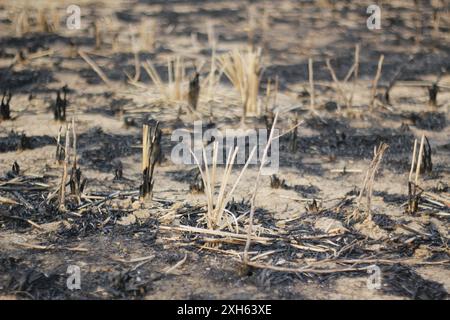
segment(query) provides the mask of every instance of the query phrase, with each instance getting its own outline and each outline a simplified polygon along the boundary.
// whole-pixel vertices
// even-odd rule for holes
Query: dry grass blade
[[[412,156],[411,166],[410,170],[409,177],[408,181],[410,182],[412,181],[412,177],[414,170],[416,158],[417,143],[418,143],[417,139],[415,139],[414,144]]]
[[[418,185],[418,181],[421,167],[422,166],[424,151],[425,136],[423,134],[422,136],[419,151],[417,158],[417,163],[415,177],[415,184]]]
[[[158,73],[150,60],[146,60],[146,63],[143,63],[142,65],[144,69],[150,77],[155,85],[156,85],[161,95],[167,98],[168,100],[168,94],[164,85]]]
[[[121,258],[113,258],[113,260],[119,262],[127,264],[132,263],[141,262],[153,259],[156,256],[152,255],[150,255],[148,256],[136,258],[133,258],[128,260]]]
[[[416,154],[418,142],[415,138],[413,151],[410,171],[408,181],[408,200],[407,213],[412,214],[417,212],[422,194],[423,190],[419,185],[419,176],[421,172],[426,170],[431,170],[431,153],[428,141],[424,134],[422,136],[418,153]],[[413,178],[414,168],[415,170],[415,177],[413,182]],[[425,140],[427,143],[427,149],[425,146]]]
[[[372,86],[371,97],[370,106],[372,110],[375,106],[375,104],[377,92],[378,83],[381,76],[382,67],[384,60],[384,55],[381,55],[379,60],[376,74],[373,81]]]
[[[14,200],[1,196],[0,197],[0,202],[1,204],[12,205],[18,205],[19,203]]]
[[[349,104],[348,99],[340,83],[332,66],[330,62],[330,59],[326,59],[326,64],[327,68],[329,71],[333,81],[335,84],[336,90],[341,97],[345,105],[348,106]],[[338,103],[338,109],[340,112],[340,106]]]
[[[303,273],[324,274],[334,273],[345,272],[366,271],[368,267],[344,267],[332,269],[326,269],[312,268],[307,266],[302,268],[294,268],[275,266],[272,265],[253,262],[247,262],[246,265],[256,268],[266,269],[283,272]]]
[[[88,64],[97,74],[105,83],[108,87],[112,88],[112,84],[111,82],[105,74],[100,68],[86,53],[81,50],[78,50],[79,55],[85,60]]]
[[[261,163],[256,180],[255,181],[254,189],[252,194],[250,211],[249,222],[247,233],[247,238],[244,250],[243,260],[245,264],[248,264],[248,253],[250,246],[251,242],[251,238],[253,230],[253,219],[255,211],[255,204],[261,173],[267,157],[268,151],[274,139],[273,134],[274,136],[274,131],[278,117],[278,111],[275,115],[269,137],[262,156]]]
[[[65,200],[65,192],[68,174],[68,168],[70,160],[70,155],[69,151],[70,145],[70,124],[66,126],[65,147],[65,155],[63,167],[63,173],[61,179],[60,187],[59,192],[59,209],[62,213],[66,211]]]
[[[187,254],[185,254],[184,258],[178,262],[174,265],[168,268],[163,272],[167,274],[171,273],[184,264],[187,259]]]
[[[352,68],[353,72],[353,82],[350,96],[349,101],[349,105],[351,106],[353,105],[353,101],[356,85],[357,79],[358,81],[359,69],[359,62],[360,50],[360,46],[359,44],[355,46],[355,59],[354,64]]]
[[[77,252],[88,252],[89,250],[85,248],[79,247],[72,247],[74,248],[66,247],[59,247],[52,245],[46,246],[33,244],[20,242],[13,242],[14,245],[20,246],[24,248],[30,249],[41,250],[65,250]]]
[[[234,239],[238,239],[242,241],[246,241],[249,235],[242,234],[238,234],[233,232],[229,232],[218,230],[213,230],[195,227],[181,225],[179,226],[160,226],[161,230],[173,231],[186,232],[190,232],[200,234],[212,235],[221,237]],[[257,236],[253,235],[250,240],[263,244],[273,241],[273,238]]]

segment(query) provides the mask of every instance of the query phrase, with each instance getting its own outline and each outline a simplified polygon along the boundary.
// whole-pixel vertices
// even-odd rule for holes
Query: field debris
[[[148,196],[151,200],[154,183],[154,171],[156,164],[160,161],[161,153],[161,135],[162,133],[158,121],[150,120],[149,122],[143,125],[142,144],[142,176],[143,182],[140,188],[140,196],[142,200],[146,199]]]
[[[5,91],[3,94],[0,106],[0,120],[10,120],[11,118],[10,111],[11,113],[10,106],[10,102],[12,98],[12,95],[10,91]]]

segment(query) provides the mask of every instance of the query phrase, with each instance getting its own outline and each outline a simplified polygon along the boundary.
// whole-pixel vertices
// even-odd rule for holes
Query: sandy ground
[[[248,2],[225,1],[80,1],[82,30],[68,30],[65,26],[66,2],[36,1],[32,4],[19,1],[0,1],[0,90],[12,90],[11,110],[12,120],[0,122],[0,187],[13,178],[7,174],[16,160],[24,177],[37,177],[50,188],[38,193],[0,189],[0,196],[18,201],[19,205],[0,204],[0,298],[40,298],[251,299],[443,299],[450,293],[449,233],[449,207],[421,208],[413,215],[405,213],[404,203],[408,200],[408,177],[414,140],[425,134],[431,144],[433,171],[420,176],[420,188],[448,198],[450,178],[450,132],[448,111],[450,98],[450,74],[442,74],[436,108],[428,105],[428,86],[436,80],[442,68],[450,68],[450,20],[448,1],[435,1],[433,5],[440,8],[440,24],[436,31],[432,26],[433,9],[428,2],[422,2],[419,16],[412,2],[396,0],[382,3],[382,30],[370,31],[366,26],[368,1],[343,1],[333,7],[328,1],[252,1],[255,12],[254,44],[264,48],[261,98],[269,77],[279,76],[279,92],[276,105],[280,111],[279,130],[287,132],[295,116],[304,121],[299,127],[295,153],[289,150],[289,134],[280,139],[280,166],[277,176],[286,182],[281,188],[271,188],[269,176],[262,176],[256,200],[258,211],[257,223],[276,235],[297,228],[306,234],[320,234],[316,222],[323,216],[341,221],[358,245],[344,254],[347,259],[416,259],[424,264],[380,263],[383,287],[379,290],[367,289],[368,271],[324,274],[281,272],[257,268],[243,271],[235,252],[242,252],[243,245],[202,247],[194,236],[158,230],[158,225],[175,226],[183,222],[178,219],[160,220],[164,213],[182,208],[198,208],[205,204],[205,195],[191,193],[189,187],[195,173],[195,165],[175,165],[169,156],[174,145],[170,138],[174,129],[192,130],[195,117],[187,110],[185,101],[166,101],[142,68],[138,85],[129,84],[126,73],[134,75],[134,59],[130,34],[134,31],[140,45],[139,60],[151,59],[165,82],[167,57],[183,55],[190,77],[194,66],[205,62],[202,78],[207,75],[211,53],[207,25],[213,25],[218,55],[248,45]],[[121,229],[97,227],[70,235],[61,230],[61,224],[77,224],[77,216],[57,213],[40,204],[58,187],[63,167],[55,160],[56,138],[62,123],[54,121],[52,109],[57,92],[64,84],[69,87],[67,119],[76,119],[78,163],[88,182],[85,194],[104,195],[119,191],[138,190],[141,180],[141,123],[147,116],[161,122],[163,160],[155,169],[154,201],[137,208],[130,196],[109,201],[98,210],[105,227],[117,217],[140,211],[146,212],[141,222]],[[211,96],[201,92],[198,113],[205,123],[209,121],[222,131],[228,128],[265,128],[263,117],[250,117],[242,124],[239,95],[223,76]],[[348,196],[359,191],[376,146],[385,141],[389,146],[376,175],[371,206],[378,223],[379,238],[366,228],[346,223],[345,218],[354,208],[354,204],[337,206]],[[343,79],[354,62],[354,47],[360,43],[359,79],[345,88],[354,87],[353,107],[344,107],[324,62],[330,58],[338,78]],[[387,86],[410,55],[414,55],[390,93],[390,104],[369,111],[370,88],[381,53],[385,57],[379,86]],[[314,255],[306,249],[290,249],[287,256],[268,256],[260,261],[272,265],[293,267],[310,259],[331,258],[330,252]],[[236,203],[250,200],[258,170],[251,165],[232,196]],[[308,82],[308,57],[313,57],[316,86],[316,113],[309,113]],[[81,290],[70,291],[65,286],[68,264],[79,265],[82,278]],[[48,19],[60,20],[55,30],[44,32],[38,23],[39,10],[47,11]],[[112,82],[109,87],[76,51],[84,50]],[[27,56],[51,49],[52,54],[12,64],[20,49]],[[30,25],[22,35],[17,29],[17,18],[27,7]],[[114,166],[118,159],[123,165],[123,180],[114,180]],[[11,132],[28,136],[26,148],[17,151],[18,137]],[[314,198],[321,207],[317,214],[306,209]],[[28,219],[44,226],[36,229],[26,222],[1,215]],[[93,24],[97,21],[102,39],[97,47]],[[283,247],[257,246],[251,249],[259,253]],[[171,273],[163,272],[180,261],[185,262]],[[155,35],[151,47],[144,40],[146,34]],[[342,104],[342,111],[326,108],[334,103]],[[142,265],[132,259],[152,256]],[[337,173],[332,170],[345,168],[357,172]],[[23,243],[41,245],[42,249],[25,247]],[[344,236],[330,239],[338,243],[347,241]],[[81,252],[66,250],[75,247],[87,249]]]

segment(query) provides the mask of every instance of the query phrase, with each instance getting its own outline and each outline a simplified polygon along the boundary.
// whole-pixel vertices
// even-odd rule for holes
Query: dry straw
[[[218,59],[219,64],[223,69],[226,76],[240,95],[243,108],[244,117],[250,115],[259,115],[258,94],[262,66],[261,68],[262,51],[260,47],[256,50],[248,48],[246,52],[242,52],[237,49],[223,56]]]
[[[384,59],[384,55],[381,55],[378,63],[376,75],[375,76],[372,85],[371,97],[370,106],[371,110],[373,110],[375,106],[376,99],[377,93],[378,83],[381,76],[382,67]]]
[[[408,203],[407,212],[412,214],[418,210],[419,203],[423,190],[419,185],[419,179],[420,173],[427,172],[431,172],[432,168],[431,152],[431,148],[428,140],[425,135],[422,135],[418,152],[417,154],[418,140],[415,138],[412,156],[411,166],[408,179]],[[413,181],[414,170],[415,172],[415,176]]]
[[[179,55],[174,58],[169,58],[167,61],[168,83],[164,83],[156,69],[150,60],[148,60],[142,64],[144,68],[158,89],[158,90],[162,97],[168,101],[179,101],[183,100],[186,94],[185,83],[186,85],[186,70],[185,66],[184,61]]]
[[[326,59],[326,66],[329,71],[336,88],[337,93],[340,95],[343,102],[347,108],[351,108],[353,105],[353,101],[354,93],[356,85],[356,82],[358,78],[359,68],[360,45],[358,43],[355,47],[354,62],[351,68],[350,68],[342,82],[338,78],[334,69],[331,64],[330,59]],[[352,85],[350,89],[350,94],[348,95],[345,93],[347,92],[346,88],[348,85],[348,81],[353,75],[353,81]],[[310,75],[312,72],[312,65],[310,68]],[[341,107],[338,104],[339,112]],[[312,63],[310,61],[310,66]]]
[[[236,217],[229,211],[225,209],[233,194],[256,151],[256,146],[251,152],[248,159],[230,190],[228,186],[233,167],[238,151],[238,147],[234,148],[228,155],[223,174],[219,186],[219,193],[216,192],[218,179],[217,171],[218,147],[218,143],[216,142],[213,144],[211,168],[209,167],[206,149],[202,146],[203,168],[194,152],[191,152],[198,167],[205,187],[205,194],[207,198],[207,211],[204,218],[205,218],[208,229],[215,230],[221,230],[228,227],[230,231],[234,231],[232,226],[234,221],[236,227],[234,232],[239,233],[239,228]]]
[[[258,174],[256,178],[253,192],[252,197],[250,201],[251,206],[250,211],[249,222],[247,232],[247,237],[243,255],[243,261],[247,266],[249,261],[248,254],[251,243],[253,230],[253,219],[256,207],[256,198],[258,190],[260,183],[259,183],[261,175],[262,170],[265,164],[268,153],[273,140],[279,137],[274,137],[274,131],[278,117],[278,111],[274,117],[272,126],[266,146],[265,146]]]
[[[58,204],[59,202],[59,211],[64,212],[66,211],[65,198],[66,194],[65,194],[67,182],[68,174],[68,168],[70,161],[70,154],[69,150],[70,146],[70,136],[71,126],[69,123],[66,128],[65,137],[65,154],[63,166],[63,172],[61,177],[61,181],[59,191]]]
[[[359,221],[369,217],[371,217],[371,201],[373,192],[373,188],[375,177],[381,162],[383,156],[389,145],[382,143],[374,150],[374,156],[370,164],[365,176],[361,190],[357,199],[356,208],[350,216],[349,215],[348,221],[352,220]],[[365,214],[362,214],[362,210],[361,208],[363,199],[364,195],[366,199],[366,210]]]

